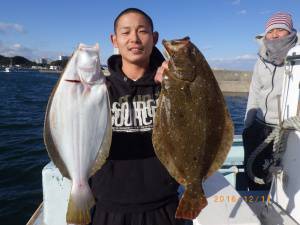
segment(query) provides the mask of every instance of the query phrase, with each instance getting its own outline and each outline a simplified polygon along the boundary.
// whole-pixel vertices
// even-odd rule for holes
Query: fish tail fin
[[[175,217],[178,218],[188,219],[191,220],[196,218],[203,208],[207,205],[207,201],[202,188],[199,184],[199,187],[187,187],[180,201],[176,211]]]
[[[70,224],[89,224],[91,221],[90,211],[91,207],[95,204],[95,201],[90,188],[87,182],[83,184],[73,184],[72,187],[69,200],[66,218],[67,223]]]

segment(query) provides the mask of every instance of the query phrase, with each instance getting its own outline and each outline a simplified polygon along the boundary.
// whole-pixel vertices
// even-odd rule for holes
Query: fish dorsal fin
[[[45,116],[44,131],[44,142],[49,156],[53,163],[55,162],[55,165],[59,170],[63,176],[69,179],[71,179],[71,178],[65,164],[64,163],[57,149],[56,148],[51,134],[49,120],[49,113],[51,106],[54,94],[58,85],[59,84],[62,77],[61,75],[61,77],[52,91],[52,92],[49,98],[49,102],[48,102]]]

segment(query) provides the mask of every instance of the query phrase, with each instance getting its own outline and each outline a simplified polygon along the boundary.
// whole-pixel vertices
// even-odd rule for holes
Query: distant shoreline
[[[47,73],[60,74],[62,73],[62,71],[50,70],[38,70],[38,72],[43,73]]]
[[[224,95],[245,96],[248,94],[252,76],[252,72],[248,71],[243,71],[225,70],[221,70],[213,69],[213,72],[216,79],[219,85],[221,90]],[[41,70],[37,70],[37,72],[42,73],[46,73],[60,76],[60,74],[64,71],[45,69]],[[108,76],[110,72],[106,69],[103,70],[104,75]],[[0,71],[3,72],[5,71]]]

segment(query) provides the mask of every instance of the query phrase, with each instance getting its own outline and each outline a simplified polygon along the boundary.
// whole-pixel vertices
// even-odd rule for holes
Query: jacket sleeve
[[[259,105],[258,103],[259,99],[260,83],[260,79],[258,69],[259,65],[259,60],[257,60],[257,61],[254,68],[251,82],[249,90],[247,105],[245,116],[244,123],[245,128],[249,127],[254,122]]]

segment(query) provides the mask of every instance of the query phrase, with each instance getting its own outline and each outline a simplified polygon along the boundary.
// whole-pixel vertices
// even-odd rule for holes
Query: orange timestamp
[[[263,202],[267,202],[270,203],[270,195],[264,196],[266,195],[247,195],[243,196],[237,195],[215,195],[214,197],[213,195],[214,201],[214,202],[218,202],[220,203],[224,202],[235,203],[239,201],[243,200],[247,203]]]

